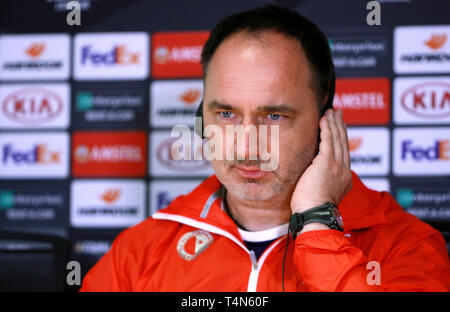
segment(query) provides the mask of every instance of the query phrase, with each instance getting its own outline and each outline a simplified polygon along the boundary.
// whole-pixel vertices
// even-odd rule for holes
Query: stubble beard
[[[315,155],[316,148],[305,149],[283,166],[281,162],[279,167],[276,171],[272,171],[267,175],[260,179],[241,178],[235,171],[234,168],[237,165],[253,166],[261,164],[256,161],[212,161],[212,165],[220,182],[225,186],[228,192],[237,197],[243,200],[260,201],[266,201],[283,194],[289,194],[293,192],[298,181],[304,172],[311,163]]]

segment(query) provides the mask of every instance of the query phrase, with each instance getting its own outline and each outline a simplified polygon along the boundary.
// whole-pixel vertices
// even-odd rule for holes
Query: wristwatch
[[[303,228],[307,224],[315,222],[321,223],[326,225],[332,229],[336,230],[343,231],[343,222],[337,206],[334,203],[328,202],[323,205],[311,208],[301,213],[294,213],[290,220],[289,227],[289,231],[295,240],[297,235]]]

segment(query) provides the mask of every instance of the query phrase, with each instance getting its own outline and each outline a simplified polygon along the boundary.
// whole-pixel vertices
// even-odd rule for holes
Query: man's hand
[[[332,202],[337,205],[352,187],[352,176],[350,168],[350,159],[346,127],[342,119],[342,111],[336,111],[329,109],[321,119],[319,124],[321,130],[320,135],[321,141],[319,147],[319,153],[313,160],[311,164],[305,171],[299,180],[297,184],[291,199],[291,207],[292,213],[299,213],[311,208],[321,205],[327,202]],[[311,223],[308,228],[314,229],[327,228],[325,225]]]

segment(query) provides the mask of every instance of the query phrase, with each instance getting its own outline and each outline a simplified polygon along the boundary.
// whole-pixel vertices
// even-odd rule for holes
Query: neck
[[[282,193],[268,200],[263,201],[247,200],[234,196],[230,192],[226,192],[226,202],[232,218],[247,231],[262,231],[289,222],[292,213],[290,208],[291,192],[288,194]]]

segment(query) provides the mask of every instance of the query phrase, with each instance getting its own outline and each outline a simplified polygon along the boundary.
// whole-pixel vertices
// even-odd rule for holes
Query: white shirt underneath
[[[273,240],[278,238],[284,235],[287,235],[289,224],[290,223],[286,223],[272,228],[260,231],[248,231],[238,228],[238,230],[240,234],[243,241],[252,242],[260,242]]]

